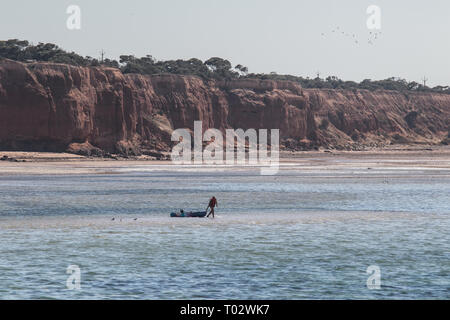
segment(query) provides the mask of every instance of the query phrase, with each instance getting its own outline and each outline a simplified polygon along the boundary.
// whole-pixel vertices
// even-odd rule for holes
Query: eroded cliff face
[[[25,64],[9,60],[0,60],[0,149],[7,150],[64,151],[93,153],[152,154],[156,151],[170,151],[172,143],[170,137],[173,130],[179,128],[193,128],[195,119],[203,121],[203,129],[216,128],[223,131],[228,128],[280,129],[282,143],[288,148],[301,149],[318,147],[347,148],[361,148],[365,146],[405,142],[438,143],[448,135],[450,112],[450,95],[430,93],[403,93],[387,91],[367,91],[303,89],[294,82],[262,80],[206,81],[193,76],[161,75],[148,76],[133,74],[123,75],[118,69],[93,67],[87,68],[59,64],[41,63]]]
[[[364,90],[327,90],[309,89],[306,94],[313,113],[318,124],[317,139],[322,145],[333,147],[383,146],[395,143],[413,143],[438,144],[447,137],[450,126],[450,95],[445,94],[422,92],[400,92],[385,90],[375,92]],[[327,122],[329,126],[325,129]]]

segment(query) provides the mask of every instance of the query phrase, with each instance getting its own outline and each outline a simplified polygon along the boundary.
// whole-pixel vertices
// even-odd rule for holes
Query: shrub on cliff
[[[320,125],[319,124],[319,129],[324,130],[326,130],[328,128],[329,124],[329,123],[328,119],[322,119]]]
[[[411,142],[410,140],[403,136],[397,133],[392,136],[392,140],[391,143],[396,144],[407,144]]]
[[[50,62],[63,63],[80,66],[85,66],[90,64],[89,60],[73,52],[67,52],[63,50],[56,45],[51,43],[38,43],[37,45],[33,45],[28,42],[15,39],[4,41],[0,41],[0,57],[8,58],[8,59],[25,62],[31,60]]]
[[[359,83],[352,81],[344,81],[334,76],[330,76],[324,79],[317,77],[313,79],[290,75],[280,75],[274,72],[267,74],[248,74],[248,68],[238,64],[233,69],[230,61],[219,57],[213,57],[203,62],[198,59],[157,61],[150,55],[139,58],[129,55],[120,55],[120,62],[110,59],[99,60],[88,56],[84,57],[74,52],[67,52],[52,43],[40,43],[34,45],[25,40],[12,39],[0,42],[0,57],[23,62],[34,61],[41,61],[63,63],[78,66],[104,66],[120,68],[123,73],[154,74],[166,73],[170,74],[193,75],[206,79],[230,80],[237,78],[243,78],[267,80],[286,80],[296,82],[305,88],[340,89],[355,90],[360,89],[373,90],[391,90],[405,92],[412,91],[450,93],[450,86],[438,86],[431,88],[413,81],[409,82],[403,79],[393,77],[382,80],[375,80],[365,79]]]
[[[51,43],[39,43],[36,45],[30,44],[29,41],[14,39],[4,41],[0,41],[0,58],[5,58],[17,61],[27,62],[32,61],[37,61],[61,63],[79,66],[90,66],[103,65],[113,67],[119,67],[118,61],[106,59],[101,62],[90,57],[84,57],[74,52],[68,52]]]
[[[431,88],[418,83],[414,81],[408,82],[404,79],[393,77],[382,80],[375,80],[365,79],[359,83],[352,81],[344,81],[334,76],[330,76],[324,79],[317,77],[313,79],[309,78],[304,78],[300,76],[282,75],[276,73],[264,74],[257,74],[251,73],[246,76],[246,78],[255,78],[263,80],[286,80],[300,83],[303,88],[341,89],[351,90],[354,89],[363,89],[372,91],[379,90],[390,90],[404,92],[412,91],[429,92],[450,93],[450,87],[446,86],[438,86]]]
[[[0,57],[7,58],[12,60],[23,61],[25,60],[25,53],[24,51],[29,45],[28,41],[23,41],[15,39],[11,39],[11,40],[4,41],[0,41]]]
[[[204,62],[198,59],[194,58],[187,60],[177,60],[157,61],[150,56],[138,58],[130,55],[120,55],[121,71],[124,73],[157,74],[166,73],[170,74],[191,75],[195,75],[207,79],[213,78],[216,79],[230,79],[239,77],[239,73],[233,70],[230,62],[221,58],[215,57],[211,58]],[[239,71],[244,72],[248,68],[239,65]]]
[[[408,113],[404,118],[407,123],[409,127],[410,128],[414,128],[416,124],[416,120],[418,115],[418,112],[416,111],[412,111]]]

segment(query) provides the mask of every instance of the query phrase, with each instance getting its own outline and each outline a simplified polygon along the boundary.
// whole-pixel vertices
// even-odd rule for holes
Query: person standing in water
[[[214,207],[218,206],[217,199],[213,196],[210,200],[207,208],[206,209],[207,212],[209,207],[210,208],[210,212],[208,213],[206,217],[210,217],[208,216],[212,214],[212,218],[214,218]]]

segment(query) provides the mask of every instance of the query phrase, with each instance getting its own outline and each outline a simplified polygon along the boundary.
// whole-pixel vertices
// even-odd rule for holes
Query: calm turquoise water
[[[141,166],[118,168],[113,174],[67,175],[28,175],[0,176],[0,298],[127,299],[238,299],[411,298],[415,299],[450,298],[450,172],[444,170],[406,169],[375,170],[355,169],[305,171],[295,167],[283,169],[277,176],[260,176],[259,171],[250,169],[214,171],[167,170]],[[211,195],[216,195],[219,204],[216,219],[168,218],[169,213],[180,208],[197,210],[204,209]],[[66,285],[68,265],[78,265],[81,270],[81,290],[67,290]],[[375,264],[381,269],[381,290],[368,290],[366,268]]]

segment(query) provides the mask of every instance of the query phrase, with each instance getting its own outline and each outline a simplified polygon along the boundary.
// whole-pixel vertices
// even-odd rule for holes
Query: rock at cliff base
[[[101,157],[105,156],[105,154],[103,150],[94,146],[88,142],[83,142],[85,143],[71,143],[68,147],[66,151],[66,152],[81,155],[91,157],[89,156]]]

